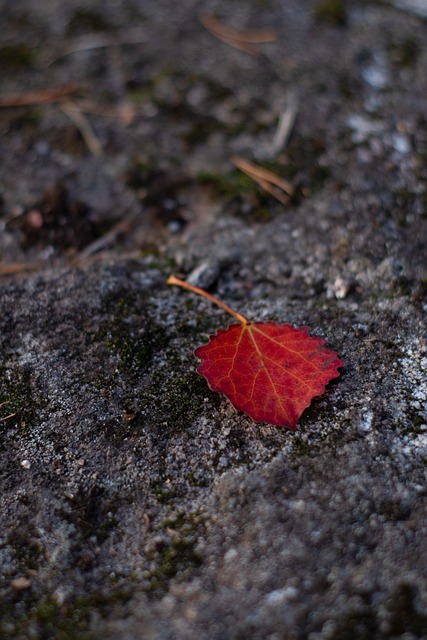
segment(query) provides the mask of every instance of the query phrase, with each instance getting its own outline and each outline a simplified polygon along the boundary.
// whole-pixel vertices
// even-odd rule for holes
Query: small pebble
[[[217,262],[209,261],[204,261],[191,272],[187,278],[187,282],[202,289],[209,289],[218,279],[220,272],[220,267]]]
[[[31,587],[32,582],[30,579],[23,576],[22,576],[15,579],[11,582],[11,588],[15,591],[22,591],[26,590]]]

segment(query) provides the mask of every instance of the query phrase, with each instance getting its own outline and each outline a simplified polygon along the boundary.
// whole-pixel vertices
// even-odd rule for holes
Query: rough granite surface
[[[423,1],[297,0],[206,1],[58,0],[47,3],[1,0],[0,189],[0,635],[1,639],[212,640],[413,640],[427,638],[427,17]],[[195,371],[194,349],[231,319],[204,299],[164,284],[172,271],[207,289],[249,318],[311,327],[346,363],[340,375],[301,417],[296,432],[254,422],[212,391]],[[252,55],[212,36],[199,19],[209,13],[236,30],[273,29],[277,37]],[[230,158],[237,155],[274,171],[293,184],[295,192],[286,206],[266,194],[233,166]],[[63,101],[16,107],[13,95],[56,88],[72,81],[80,91]],[[293,108],[296,121],[281,148],[274,142],[279,118]]]

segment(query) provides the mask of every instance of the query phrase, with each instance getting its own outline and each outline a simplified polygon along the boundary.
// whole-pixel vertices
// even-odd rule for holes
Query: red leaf
[[[323,393],[327,383],[339,375],[338,368],[343,364],[335,352],[324,347],[325,340],[309,336],[303,329],[296,329],[289,325],[280,325],[271,322],[261,323],[232,324],[226,331],[220,330],[211,338],[209,343],[196,349],[195,354],[202,361],[197,370],[206,378],[212,390],[223,392],[236,408],[246,412],[252,419],[295,429],[296,424],[304,409],[308,407],[314,397]]]
[[[194,354],[202,361],[197,370],[206,378],[211,389],[225,394],[236,408],[246,412],[252,419],[294,429],[301,414],[310,404],[313,398],[323,393],[328,382],[339,375],[338,369],[344,365],[335,352],[324,347],[325,340],[310,336],[306,328],[297,329],[288,324],[280,325],[273,323],[249,322],[246,318],[235,312],[226,305],[201,289],[170,276],[168,283],[178,285],[200,294],[224,308],[241,323],[228,326],[227,330],[218,330],[215,336],[211,336],[209,343],[196,349]]]

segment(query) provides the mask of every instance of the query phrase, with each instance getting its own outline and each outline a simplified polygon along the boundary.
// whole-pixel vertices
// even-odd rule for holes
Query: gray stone
[[[216,39],[197,21],[198,2],[107,2],[102,14],[96,1],[58,0],[48,8],[25,0],[16,5],[1,1],[3,31],[34,51],[25,65],[3,48],[2,94],[56,86],[73,79],[88,87],[86,98],[76,97],[104,151],[94,158],[76,127],[55,104],[0,112],[0,152],[0,454],[0,636],[6,639],[43,638],[178,640],[268,639],[311,640],[427,638],[426,495],[427,422],[426,247],[426,24],[417,16],[384,3],[347,3],[345,26],[321,2],[213,3],[205,8],[234,28],[275,28],[277,41],[259,46],[263,55],[253,57]],[[301,417],[295,432],[254,422],[213,391],[197,373],[193,350],[233,320],[206,300],[165,283],[172,270],[205,287],[247,318],[310,326],[346,363],[340,375]],[[274,170],[294,185],[296,193],[288,207],[266,196],[236,172],[228,157],[236,152],[251,162],[271,146],[288,92],[298,96],[298,112],[288,144],[275,159]]]

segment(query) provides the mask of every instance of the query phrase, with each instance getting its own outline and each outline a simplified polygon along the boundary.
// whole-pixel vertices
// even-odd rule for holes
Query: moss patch
[[[128,593],[118,588],[107,594],[100,591],[91,593],[85,597],[76,597],[62,604],[58,602],[50,596],[36,598],[31,591],[15,594],[4,600],[0,606],[0,629],[1,637],[10,640],[21,640],[25,638],[41,638],[49,640],[94,640],[99,636],[90,629],[91,620],[95,612],[103,617],[109,614],[112,606],[118,603],[125,603],[129,598]]]
[[[283,153],[275,163],[264,163],[264,167],[291,183],[295,190],[295,194],[292,198],[292,203],[297,204],[303,199],[320,190],[331,174],[329,168],[318,161],[326,149],[324,140],[320,137],[312,138],[305,138],[300,136],[293,138],[285,153]],[[230,209],[241,216],[242,204],[250,205],[252,218],[256,221],[270,220],[272,213],[265,205],[272,202],[272,198],[258,186],[256,182],[237,169],[233,169],[227,172],[201,172],[196,176],[197,183],[211,188],[213,197],[223,200],[228,199],[228,204],[235,204]]]
[[[118,356],[118,370],[126,374],[129,378],[134,379],[146,370],[155,352],[159,351],[169,342],[164,327],[155,324],[144,301],[133,292],[126,293],[112,294],[106,298],[104,303],[107,313],[112,313],[112,318],[106,321],[100,328],[97,337],[103,339],[106,346],[111,353]]]
[[[196,179],[199,184],[211,187],[217,199],[226,198],[232,199],[237,198],[241,198],[244,193],[251,193],[255,194],[257,191],[257,187],[256,183],[243,173],[236,168],[226,173],[214,172],[200,172]]]
[[[208,396],[212,402],[216,401],[217,395],[210,391],[204,379],[195,371],[177,372],[173,375],[164,379],[161,388],[161,410],[168,422],[170,430],[174,432],[181,431],[190,425],[195,418],[202,413],[205,407],[205,397]],[[157,386],[158,382],[154,378],[153,385],[153,391]]]
[[[17,525],[8,531],[7,539],[7,543],[13,551],[13,557],[14,563],[19,573],[24,574],[29,571],[38,570],[45,560],[45,550],[40,538],[40,533],[35,525],[26,516],[19,519]]]
[[[202,559],[196,548],[197,541],[201,527],[201,521],[199,515],[191,512],[186,514],[181,513],[165,519],[163,533],[159,536],[149,555],[150,561],[155,565],[150,573],[150,596],[161,597],[167,590],[169,581],[174,578],[180,581],[186,580],[194,570],[201,566]]]
[[[4,365],[0,367],[0,403],[8,403],[0,408],[0,418],[5,417],[10,414],[16,414],[8,420],[0,421],[0,432],[19,427],[21,433],[25,435],[25,428],[29,428],[36,418],[37,413],[47,404],[46,399],[40,395],[36,397],[31,381],[31,373],[24,368],[17,367],[10,369]]]
[[[315,449],[306,442],[302,441],[299,437],[294,437],[292,441],[293,448],[292,455],[295,457],[299,457],[303,456],[314,455]]]

